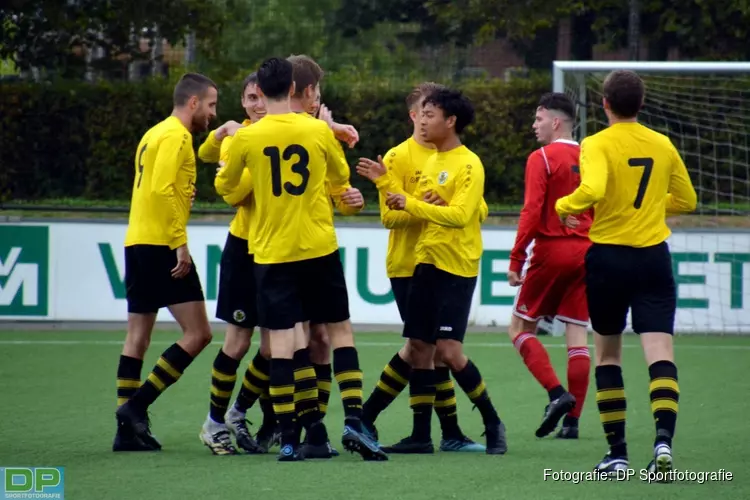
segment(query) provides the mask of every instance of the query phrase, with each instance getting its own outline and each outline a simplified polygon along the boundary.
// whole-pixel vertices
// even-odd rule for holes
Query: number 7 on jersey
[[[631,167],[644,167],[644,171],[640,181],[636,197],[633,204],[635,209],[641,209],[642,204],[652,171],[654,162],[653,158],[647,157],[642,158],[630,158],[627,164]]]

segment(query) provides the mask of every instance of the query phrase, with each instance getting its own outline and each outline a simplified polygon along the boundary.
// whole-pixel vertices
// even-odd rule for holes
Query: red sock
[[[526,332],[519,335],[514,341],[514,345],[522,357],[524,362],[531,373],[544,388],[548,392],[561,386],[558,378],[551,364],[549,356],[546,350],[539,340],[531,333]]]
[[[579,418],[581,414],[588,389],[590,374],[590,369],[591,361],[588,347],[572,347],[568,349],[568,366],[567,370],[568,384],[568,390],[576,399],[576,406],[570,411],[568,415],[575,418]]]

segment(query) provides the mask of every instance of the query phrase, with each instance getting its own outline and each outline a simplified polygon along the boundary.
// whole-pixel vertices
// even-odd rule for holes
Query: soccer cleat
[[[220,424],[214,424],[218,427],[225,427],[222,429],[213,433],[204,426],[199,435],[201,442],[209,448],[213,454],[222,456],[227,455],[235,455],[239,454],[237,450],[232,443],[229,431],[227,430],[226,426],[220,426]]]
[[[134,435],[128,435],[123,428],[119,427],[118,428],[113,444],[113,452],[122,452],[145,451],[157,451],[159,450],[146,445]]]
[[[578,426],[567,426],[563,425],[560,429],[556,435],[556,438],[561,439],[579,439],[579,430]]]
[[[563,395],[552,401],[549,404],[545,409],[543,419],[538,429],[536,430],[535,435],[540,438],[546,436],[555,430],[560,419],[564,417],[568,412],[574,408],[576,401],[574,396],[566,391]]]
[[[303,461],[305,458],[303,454],[297,449],[293,446],[289,444],[282,446],[277,457],[277,461],[282,462]]]
[[[595,466],[594,471],[611,476],[615,476],[619,470],[627,471],[629,467],[628,457],[624,456],[612,456],[610,451],[604,457],[600,463]]]
[[[477,452],[482,453],[486,451],[486,447],[485,446],[475,442],[466,436],[462,436],[456,439],[442,439],[439,448],[441,452]]]
[[[312,425],[306,434],[301,446],[301,452],[306,459],[328,459],[333,457],[333,449],[328,438],[327,430],[322,420]]]
[[[261,447],[252,436],[248,428],[248,422],[243,414],[237,413],[228,413],[225,417],[226,426],[230,434],[234,436],[237,446],[248,454],[266,454],[268,450]]]
[[[259,429],[255,437],[257,443],[261,450],[266,453],[277,444],[280,445],[281,438],[281,434],[276,424],[264,422]]]
[[[385,453],[404,454],[434,454],[434,447],[432,441],[418,441],[411,436],[405,438],[393,445],[381,448]]]
[[[485,427],[485,431],[482,435],[486,437],[486,454],[498,454],[502,455],[506,453],[508,449],[506,435],[506,429],[504,424],[501,421],[499,424]]]
[[[383,461],[388,460],[388,456],[378,445],[363,434],[357,431],[348,425],[345,425],[342,437],[342,445],[347,451],[359,453],[365,461]]]
[[[671,447],[665,443],[659,443],[655,446],[654,453],[654,458],[647,467],[647,472],[656,474],[656,482],[668,483],[672,482],[671,473],[673,469],[673,460]]]
[[[144,445],[152,450],[161,450],[161,445],[157,439],[151,434],[149,418],[145,410],[139,410],[133,407],[132,403],[128,402],[120,406],[116,412],[116,416],[118,423],[118,432],[122,431],[124,436],[129,438],[134,437],[141,441]]]

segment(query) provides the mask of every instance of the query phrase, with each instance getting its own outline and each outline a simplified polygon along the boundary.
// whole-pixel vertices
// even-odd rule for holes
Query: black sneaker
[[[434,454],[434,447],[431,440],[425,441],[419,441],[410,436],[405,438],[393,445],[381,448],[385,453],[404,454]]]
[[[534,434],[539,438],[546,436],[555,430],[559,422],[569,411],[573,409],[576,403],[575,397],[567,391],[563,395],[552,401],[549,404],[545,409],[543,419],[539,427]]]
[[[127,433],[124,428],[118,426],[115,438],[114,439],[112,448],[113,452],[125,452],[148,451],[157,451],[159,450],[146,445],[132,433]]]
[[[611,476],[618,476],[618,471],[627,471],[629,468],[629,464],[627,456],[615,456],[608,452],[601,461],[600,463],[595,466],[594,471],[603,474]]]
[[[501,422],[496,425],[485,427],[485,431],[482,435],[486,437],[486,454],[498,454],[502,455],[507,453],[507,448],[506,429],[504,424]]]
[[[301,452],[306,459],[327,459],[332,458],[333,454],[331,453],[332,449],[329,442],[326,428],[321,420],[311,426],[309,430],[306,434],[301,446]]]
[[[272,422],[265,422],[264,420],[255,437],[256,442],[261,450],[266,453],[276,445],[280,445],[281,435],[277,425]]]
[[[556,438],[561,439],[579,439],[579,429],[577,425],[569,426],[563,425],[556,434]]]
[[[299,448],[297,448],[292,445],[287,444],[287,445],[282,446],[277,457],[277,461],[284,462],[303,461],[305,457],[304,456]]]
[[[364,460],[369,461],[384,461],[388,460],[388,456],[380,447],[361,432],[348,424],[345,425],[342,437],[342,444],[345,449],[353,453],[355,452],[361,455]]]
[[[134,408],[130,401],[120,406],[116,412],[116,416],[118,423],[118,432],[122,431],[123,435],[128,438],[135,437],[145,445],[153,450],[161,450],[161,445],[157,439],[151,434],[149,418],[146,412]]]

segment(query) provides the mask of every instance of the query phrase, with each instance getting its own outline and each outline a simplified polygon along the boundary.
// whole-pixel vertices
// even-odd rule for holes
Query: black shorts
[[[272,330],[292,329],[296,323],[309,321],[313,324],[336,323],[350,319],[347,287],[339,251],[337,250],[327,256],[295,262],[274,264],[255,264],[255,274],[258,293],[258,326]]]
[[[229,233],[221,256],[218,294],[216,309],[216,318],[239,327],[251,329],[257,325],[256,292],[253,255],[248,253],[248,241],[235,236]]]
[[[395,278],[390,278],[391,287],[400,316],[403,322],[406,316],[408,300],[409,290],[412,277],[397,277]]]
[[[628,310],[630,309],[632,326],[635,333],[656,332],[673,333],[677,298],[671,255],[667,242],[650,247],[638,248],[615,245],[592,244],[586,256],[586,280],[588,307],[592,326],[597,333],[604,335],[619,335],[625,330]]]
[[[160,308],[182,303],[205,300],[201,283],[194,264],[187,275],[182,278],[173,278],[170,273],[177,264],[176,250],[171,250],[168,246],[148,245],[134,245],[125,247],[125,276],[126,296],[129,313],[156,313]]]
[[[408,296],[407,309],[403,333],[404,337],[434,344],[437,340],[446,339],[462,342],[466,333],[477,277],[470,278],[454,275],[427,264],[418,264],[412,278]]]

